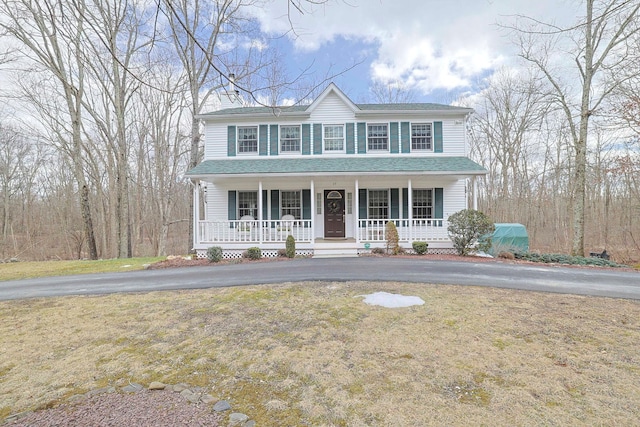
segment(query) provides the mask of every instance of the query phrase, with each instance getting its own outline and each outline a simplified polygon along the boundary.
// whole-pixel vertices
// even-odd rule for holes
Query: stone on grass
[[[189,387],[187,384],[183,383],[181,383],[174,385],[172,388],[174,392],[181,392]]]
[[[231,413],[229,417],[229,427],[242,425],[250,419],[247,415],[240,413]]]
[[[150,390],[164,390],[166,386],[164,383],[158,381],[155,381],[151,382],[148,388]]]
[[[214,402],[215,400],[215,398],[209,394],[204,394],[206,395],[201,396],[200,401],[205,404],[210,404]]]
[[[143,388],[143,386],[137,383],[130,383],[130,384],[122,388],[122,391],[128,393],[133,393],[141,391]]]
[[[213,407],[213,410],[217,412],[221,412],[226,411],[231,409],[231,406],[229,402],[225,400],[220,400],[222,401],[218,401]]]

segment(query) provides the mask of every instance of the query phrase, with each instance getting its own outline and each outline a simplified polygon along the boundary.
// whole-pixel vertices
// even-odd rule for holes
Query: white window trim
[[[367,152],[376,153],[390,153],[390,122],[367,122],[365,130],[366,134],[366,141],[367,145],[366,146]],[[387,135],[386,139],[387,139],[386,143],[387,147],[386,149],[371,149],[369,142],[370,137],[369,134],[369,125],[385,125],[387,130]]]
[[[323,154],[342,154],[346,153],[346,128],[345,124],[333,124],[330,123],[322,125],[322,142]],[[325,133],[325,127],[342,127],[342,150],[327,150],[326,146]]]
[[[259,125],[238,125],[236,132],[236,155],[241,156],[256,156],[259,152],[260,139],[259,130]],[[242,152],[240,151],[240,147],[239,130],[241,128],[256,128],[256,151]]]
[[[434,126],[433,121],[421,121],[419,122],[411,122],[409,128],[409,147],[411,152],[421,152],[425,153],[430,152],[434,152],[435,141],[434,134]],[[415,125],[428,124],[431,126],[431,149],[413,149],[413,143],[412,139],[413,137],[412,128],[415,123]]]
[[[279,133],[278,138],[279,151],[279,155],[296,155],[302,153],[302,129],[300,124],[280,124],[278,129]],[[289,150],[285,151],[282,149],[283,145],[283,135],[282,128],[285,127],[297,127],[299,136],[299,146],[298,150]]]

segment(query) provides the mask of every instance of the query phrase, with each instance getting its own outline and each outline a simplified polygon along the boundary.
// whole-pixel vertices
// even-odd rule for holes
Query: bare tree
[[[574,168],[572,176],[574,183],[574,209],[572,254],[584,255],[586,177],[587,159],[587,148],[590,118],[598,112],[603,102],[622,81],[612,77],[617,70],[623,69],[632,58],[629,54],[627,42],[639,33],[638,19],[640,4],[634,0],[585,0],[585,14],[574,26],[562,27],[523,16],[516,17],[516,24],[506,27],[512,29],[521,50],[520,57],[534,65],[545,75],[555,94],[555,100],[564,113],[570,129],[574,147]],[[561,67],[553,58],[567,59],[568,55],[573,61],[573,74],[569,73],[570,62]],[[574,92],[574,81],[581,83],[579,89]]]
[[[415,91],[404,83],[400,81],[388,82],[383,82],[377,81],[371,86],[370,91],[373,101],[379,103],[407,103],[414,102],[416,95]]]
[[[97,259],[98,255],[95,240],[92,215],[89,199],[89,189],[83,172],[82,141],[82,126],[83,114],[82,103],[85,89],[84,64],[78,53],[84,36],[84,21],[69,3],[55,0],[43,0],[35,2],[28,0],[1,0],[0,5],[0,14],[4,16],[0,21],[0,28],[20,43],[25,48],[20,52],[53,76],[61,87],[70,124],[70,133],[67,137],[67,149],[73,161],[74,174],[79,188],[80,205],[90,259]],[[62,19],[65,17],[74,17],[77,19]]]

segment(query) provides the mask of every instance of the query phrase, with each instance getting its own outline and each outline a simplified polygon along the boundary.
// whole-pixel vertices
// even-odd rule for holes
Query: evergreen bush
[[[397,229],[392,221],[387,222],[385,231],[387,243],[386,248],[388,253],[390,253],[397,256],[400,252],[399,241],[399,237]]]
[[[412,244],[413,249],[417,255],[422,255],[426,253],[427,253],[428,248],[428,244],[427,242],[419,241],[414,241]]]
[[[286,256],[289,258],[295,258],[296,250],[295,240],[293,236],[289,235],[286,240]]]
[[[243,253],[243,257],[250,259],[255,260],[261,259],[262,255],[261,250],[259,247],[250,247]]]
[[[448,218],[449,224],[447,231],[450,237],[458,254],[462,256],[466,256],[473,250],[487,252],[491,247],[491,235],[495,230],[495,226],[488,216],[480,211],[470,209],[466,209],[455,213]]]
[[[221,247],[219,246],[212,246],[207,249],[207,258],[209,262],[216,263],[222,260],[223,256],[223,251]]]

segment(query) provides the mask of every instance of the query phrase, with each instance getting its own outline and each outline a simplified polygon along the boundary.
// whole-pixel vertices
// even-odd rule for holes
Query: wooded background
[[[261,7],[257,2],[228,0],[165,0],[148,4],[126,0],[95,1],[87,0],[0,0],[0,68],[8,82],[1,91],[0,124],[0,259],[37,259],[104,258],[188,253],[191,240],[191,184],[181,176],[202,158],[201,126],[195,115],[217,108],[214,93],[229,84],[226,75],[235,74],[237,87],[249,104],[276,105],[287,97],[308,103],[333,77],[321,71],[291,77],[277,51],[247,44],[256,33],[257,24],[241,12],[246,7]],[[507,18],[501,27],[520,51],[518,67],[497,70],[482,83],[482,91],[451,101],[477,111],[469,120],[470,155],[490,172],[478,185],[480,208],[496,222],[520,222],[528,228],[532,250],[576,254],[607,250],[617,262],[640,261],[640,5],[631,0],[586,1],[583,13],[571,27],[561,28],[522,16]],[[416,97],[410,88],[389,82],[373,85],[369,99],[354,99],[358,102],[407,102]],[[294,13],[299,1],[289,0]]]

